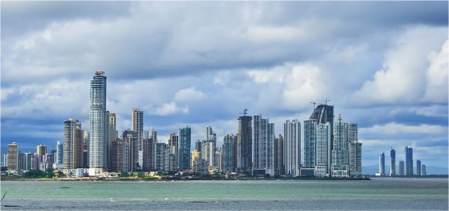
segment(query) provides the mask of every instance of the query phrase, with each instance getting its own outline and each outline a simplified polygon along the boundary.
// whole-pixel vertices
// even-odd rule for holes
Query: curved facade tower
[[[90,130],[89,153],[89,167],[95,169],[104,169],[106,168],[105,158],[106,154],[106,131],[105,124],[108,119],[106,119],[106,78],[103,71],[96,71],[94,76],[91,81],[90,94],[90,112],[89,116],[90,124]],[[99,171],[95,170],[95,172],[90,172],[95,174]]]

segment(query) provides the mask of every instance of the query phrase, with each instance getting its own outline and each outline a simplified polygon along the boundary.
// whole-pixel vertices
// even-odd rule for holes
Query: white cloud
[[[395,123],[387,123],[389,124],[381,125],[374,125],[373,127],[369,128],[360,128],[359,133],[383,134],[423,134],[421,133],[428,134],[438,134],[447,133],[448,130],[447,127],[439,125],[434,125],[422,124],[417,126],[411,125],[407,125]]]
[[[430,67],[427,70],[426,79],[427,77],[427,88],[423,100],[426,101],[440,103],[448,103],[448,60],[449,42],[447,39],[439,53],[433,52],[429,55],[429,59],[431,63]]]
[[[189,110],[188,106],[182,107],[177,106],[175,102],[172,102],[168,103],[164,103],[162,106],[157,108],[155,112],[156,115],[164,116],[173,114],[182,113],[188,113],[189,111]]]
[[[355,99],[363,104],[375,103],[394,103],[398,102],[405,103],[419,102],[424,93],[426,86],[426,70],[429,65],[427,58],[428,54],[441,45],[447,37],[447,28],[437,28],[419,27],[408,31],[398,40],[396,49],[391,50],[387,52],[385,61],[382,69],[376,72],[373,80],[365,82],[361,89],[354,93]]]
[[[191,86],[191,87],[183,89],[180,90],[175,93],[174,100],[178,102],[199,101],[206,97],[206,95],[202,92],[199,90],[197,90],[195,86]]]

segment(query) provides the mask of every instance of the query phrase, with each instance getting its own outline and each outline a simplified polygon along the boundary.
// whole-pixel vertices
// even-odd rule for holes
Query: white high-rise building
[[[216,132],[215,134],[210,126],[207,126],[206,129],[206,139],[204,143],[203,143],[201,155],[202,159],[204,159],[208,164],[208,166],[214,166],[215,164],[215,160],[216,140]]]
[[[107,166],[106,162],[106,142],[107,144],[106,135],[106,131],[107,131],[105,127],[108,120],[106,117],[106,78],[103,71],[96,71],[94,76],[91,81],[90,92],[90,111],[89,115],[90,125],[89,148],[89,175],[100,175]]]
[[[301,153],[301,123],[297,120],[287,120],[284,124],[284,142],[283,146],[284,148],[284,156],[285,174],[295,177],[300,175]]]
[[[328,122],[324,124],[321,123],[316,125],[316,151],[315,156],[316,154],[315,161],[315,176],[320,177],[330,176],[331,164],[330,159],[331,161],[331,126],[329,122]]]
[[[253,159],[253,171],[255,170],[257,171],[264,170],[265,174],[269,174],[270,176],[274,176],[274,141],[275,137],[274,130],[274,123],[269,123],[269,119],[262,119],[262,115],[254,115],[253,129],[254,132],[253,137],[253,145],[254,149],[253,154],[254,158]]]
[[[65,169],[74,169],[83,167],[83,140],[84,132],[81,128],[81,123],[77,120],[70,118],[64,122],[64,154],[65,154],[63,162]]]

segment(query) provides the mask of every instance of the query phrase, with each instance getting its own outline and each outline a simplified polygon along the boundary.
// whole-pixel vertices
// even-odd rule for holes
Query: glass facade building
[[[102,71],[97,71],[91,81],[90,92],[90,109],[89,118],[90,122],[89,147],[89,167],[96,169],[106,169],[106,162],[106,129],[105,127],[107,119],[106,118],[106,77]],[[100,172],[95,170],[95,173]]]
[[[191,155],[190,157],[191,141],[191,128],[188,126],[183,127],[185,128],[180,128],[179,131],[179,147],[178,151],[179,155],[178,161],[179,169],[181,170],[185,170],[190,169],[190,161]]]

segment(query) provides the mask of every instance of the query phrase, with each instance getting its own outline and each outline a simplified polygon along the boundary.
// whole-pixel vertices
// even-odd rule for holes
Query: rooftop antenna
[[[247,114],[248,109],[246,107],[243,111],[243,113],[239,113],[239,114],[243,114],[243,116],[246,116]]]

